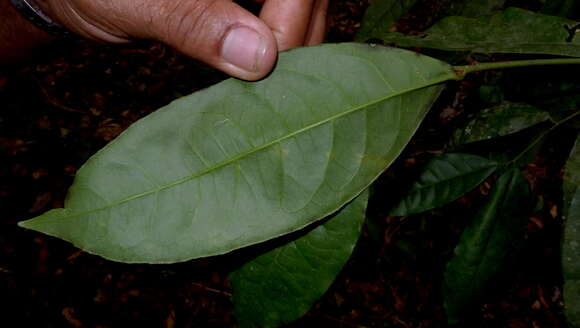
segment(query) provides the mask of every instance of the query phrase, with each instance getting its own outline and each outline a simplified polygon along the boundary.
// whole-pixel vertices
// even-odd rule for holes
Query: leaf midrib
[[[487,254],[494,235],[500,223],[501,214],[499,220],[496,216],[489,233],[484,243],[483,250],[481,253],[483,255],[477,260],[479,260],[476,264],[476,269],[473,275],[473,278],[470,282],[470,290],[473,290],[481,269],[483,265],[487,259],[488,255]],[[506,202],[511,196],[511,191],[514,187],[517,177],[516,175],[512,175],[509,180],[506,184],[506,189],[504,194],[499,197],[495,203],[497,205],[495,210],[493,210],[491,214],[498,213],[497,208],[500,206],[504,206]]]
[[[224,160],[208,168],[202,170],[196,173],[155,188],[94,209],[75,213],[61,217],[55,217],[54,220],[59,220],[65,218],[70,218],[85,215],[114,207],[133,200],[163,191],[197,178],[227,166],[244,158],[302,133],[313,129],[337,119],[354,113],[366,108],[390,99],[407,93],[425,88],[451,80],[457,79],[458,77],[450,66],[449,72],[417,86],[410,88],[401,90],[376,99],[343,112],[336,114],[324,119],[306,126],[288,134],[284,135],[262,145]],[[42,219],[45,223],[51,219]]]

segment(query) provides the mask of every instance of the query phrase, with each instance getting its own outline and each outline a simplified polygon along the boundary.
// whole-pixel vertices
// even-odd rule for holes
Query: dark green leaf
[[[230,79],[210,88],[180,99],[137,122],[89,160],[78,172],[63,209],[52,210],[39,217],[23,222],[21,226],[65,239],[91,253],[122,262],[168,263],[219,254],[274,238],[300,229],[334,212],[355,197],[380,175],[400,153],[415,131],[429,108],[442,89],[441,83],[456,76],[450,66],[434,59],[402,50],[358,44],[339,44],[297,49],[281,54],[275,71],[266,79],[253,83]]]
[[[483,206],[463,233],[455,250],[453,258],[448,262],[444,276],[444,301],[449,323],[456,323],[463,316],[476,309],[492,280],[502,269],[510,257],[515,244],[523,240],[529,212],[531,208],[530,195],[528,183],[517,169],[511,169],[500,177]]]
[[[563,216],[565,224],[564,233],[564,240],[562,248],[562,262],[564,281],[564,291],[565,313],[570,327],[580,327],[580,136],[576,141],[565,167],[564,182],[564,201]]]
[[[517,103],[511,103],[507,102],[500,105],[485,109],[477,113],[473,119],[463,128],[457,130],[453,137],[454,145],[459,145],[477,141],[486,140],[515,133],[542,122],[551,119],[548,113],[530,105]]]
[[[520,168],[524,167],[533,161],[544,144],[548,136],[551,129],[554,125],[550,122],[540,123],[518,132],[504,136],[487,140],[467,144],[459,146],[457,150],[467,151],[498,162],[502,166],[509,168]]]
[[[563,293],[565,306],[564,310],[569,326],[575,328],[580,327],[580,188],[576,188],[575,192],[566,207],[565,218],[564,241],[562,251],[562,255],[564,282]]]
[[[470,0],[468,1],[461,1],[460,3],[454,11],[456,12],[458,16],[471,17],[477,17],[485,15],[489,15],[495,11],[503,9],[504,3],[505,5],[505,0]]]
[[[575,195],[576,191],[580,186],[580,136],[576,141],[576,142],[570,153],[569,157],[566,163],[564,173],[563,182],[564,194],[563,192],[564,200],[564,204],[570,204]]]
[[[405,47],[419,47],[455,51],[469,51],[477,53],[511,53],[544,54],[571,56],[580,56],[580,38],[574,36],[576,22],[559,17],[539,14],[517,8],[511,8],[491,16],[476,18],[461,17],[457,16],[444,18],[420,36],[406,36],[400,33],[384,33],[375,37]]]
[[[418,0],[371,0],[370,5],[366,11],[362,21],[361,26],[356,36],[356,41],[365,41],[373,38],[378,34],[386,32],[395,25],[398,19],[411,9],[411,8]]]
[[[418,179],[395,208],[391,211],[390,215],[400,216],[413,214],[439,207],[457,199],[474,188],[481,183],[494,172],[497,167],[497,163],[479,156],[467,154],[454,153],[450,153],[433,158],[426,166],[420,175]]]
[[[339,212],[336,216],[301,237],[260,256],[246,264],[230,276],[233,287],[235,312],[241,327],[277,327],[295,320],[305,314],[311,307],[326,291],[349,258],[357,242],[365,216],[365,210],[368,198],[368,191],[362,194]]]
[[[504,100],[504,96],[502,88],[497,84],[486,84],[488,85],[483,85],[477,90],[479,98],[482,104],[491,105],[497,105],[501,104]]]

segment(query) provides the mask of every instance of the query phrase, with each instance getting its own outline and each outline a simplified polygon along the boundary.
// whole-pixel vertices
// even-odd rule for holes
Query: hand
[[[265,0],[259,18],[229,0],[46,0],[38,2],[50,16],[77,34],[93,40],[118,43],[127,42],[134,38],[145,38],[156,39],[174,47],[189,56],[202,61],[233,76],[248,80],[260,79],[270,72],[276,60],[277,52],[298,46],[322,43],[326,26],[326,11],[329,0]]]

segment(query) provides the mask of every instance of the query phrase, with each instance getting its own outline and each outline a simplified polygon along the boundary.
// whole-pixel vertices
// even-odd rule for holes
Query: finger
[[[260,13],[260,18],[269,26],[276,38],[279,51],[285,50],[291,48],[304,45],[305,38],[310,24],[314,4],[314,0],[266,0]]]
[[[113,10],[107,6],[103,6],[102,1],[94,1],[84,2],[81,0],[77,1],[61,0],[54,0],[50,1],[40,1],[37,4],[48,16],[75,33],[83,37],[94,41],[116,43],[124,43],[129,42],[130,35],[125,33],[124,28],[130,28],[127,26],[118,27],[115,23],[120,21],[123,22],[129,21],[126,17],[130,10]]]
[[[329,0],[316,0],[314,6],[310,23],[309,28],[306,34],[304,45],[315,45],[319,44],[323,42],[326,34],[327,24],[327,12]]]
[[[185,54],[205,62],[233,76],[248,80],[255,80],[263,77],[270,72],[275,62],[277,54],[277,47],[275,38],[268,26],[261,21],[255,16],[228,0],[198,0],[178,1],[166,0],[162,6],[154,6],[155,16],[151,20],[151,37],[158,39],[176,48]]]

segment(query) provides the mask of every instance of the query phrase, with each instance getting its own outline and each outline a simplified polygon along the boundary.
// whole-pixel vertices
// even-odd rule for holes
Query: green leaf
[[[467,1],[463,0],[464,1],[456,1],[450,4],[450,14],[467,17],[477,17],[485,15],[488,15],[493,12],[503,9],[506,0],[471,0]]]
[[[564,281],[564,291],[565,313],[570,327],[580,327],[580,137],[577,139],[566,164],[564,176],[564,201],[563,216],[565,225],[564,230],[562,253],[562,262]]]
[[[529,128],[521,132],[527,132],[525,133],[516,133],[526,137],[532,137],[527,141],[520,144],[527,145],[516,153],[509,150],[508,151],[504,151],[509,159],[505,163],[501,163],[506,167],[515,168],[520,168],[526,166],[534,160],[548,138],[550,134],[559,128],[566,126],[576,120],[577,121],[580,111],[578,111],[552,124],[538,124]],[[523,141],[526,139],[521,139],[519,140]]]
[[[464,128],[459,129],[454,133],[453,140],[454,144],[458,145],[500,137],[515,133],[542,122],[546,121],[550,119],[550,114],[528,104],[504,102],[503,104],[482,110],[475,115]]]
[[[375,37],[375,35],[386,32],[397,22],[399,18],[409,11],[413,5],[418,1],[416,0],[371,0],[370,4],[366,11],[362,21],[361,26],[356,36],[356,41],[365,41]]]
[[[456,77],[450,66],[434,59],[402,50],[358,44],[339,44],[297,49],[281,54],[275,71],[266,79],[253,83],[230,79],[205,90],[180,99],[137,122],[89,160],[78,172],[63,209],[52,210],[20,225],[69,241],[88,252],[113,260],[125,262],[169,263],[220,254],[261,242],[298,230],[333,213],[369,186],[402,151],[442,88],[441,82]]]
[[[565,306],[564,310],[568,323],[570,327],[580,327],[580,188],[576,188],[575,192],[567,205],[567,209],[564,214],[566,219],[564,233],[564,239],[562,251],[562,257],[564,281],[563,293]]]
[[[502,269],[511,256],[514,245],[523,240],[531,205],[529,187],[527,182],[516,168],[508,171],[500,177],[482,208],[478,212],[474,219],[464,231],[456,248],[452,259],[448,262],[444,276],[444,303],[449,323],[457,323],[460,318],[477,308],[486,290],[490,288],[492,280]]]
[[[568,30],[576,25],[576,22],[559,17],[539,14],[517,8],[511,8],[491,16],[473,18],[454,16],[445,18],[438,22],[423,34],[418,36],[406,36],[400,33],[385,33],[375,36],[387,42],[391,42],[404,47],[418,47],[454,51],[470,51],[476,53],[516,53],[562,55],[567,56],[580,56],[580,38],[574,36],[575,29]]]
[[[536,158],[537,154],[542,147],[553,125],[546,123],[541,123],[524,130],[516,133],[482,142],[468,144],[464,147],[458,147],[462,151],[467,151],[497,162],[505,168],[522,168],[526,166]]]
[[[448,153],[434,158],[427,164],[417,180],[399,203],[390,213],[390,215],[398,216],[407,215],[418,213],[442,206],[457,199],[474,188],[481,183],[494,172],[497,167],[497,163],[482,157],[470,154]]]
[[[324,294],[349,258],[357,242],[365,216],[365,211],[368,198],[368,190],[345,207],[334,217],[300,237],[257,257],[229,276],[233,286],[235,311],[240,327],[276,327],[293,321],[305,314],[320,297]]]
[[[578,137],[571,151],[568,159],[565,166],[564,174],[563,179],[563,183],[564,209],[566,209],[566,205],[571,203],[575,195],[576,191],[580,186],[580,137]]]

